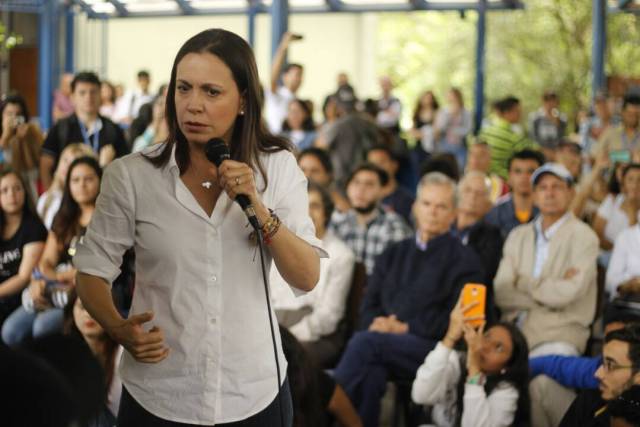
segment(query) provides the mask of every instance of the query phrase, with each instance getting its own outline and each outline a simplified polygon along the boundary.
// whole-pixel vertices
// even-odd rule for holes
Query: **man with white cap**
[[[534,191],[534,201],[541,213],[533,222],[515,228],[510,234],[504,246],[503,256],[494,283],[496,303],[502,312],[503,320],[515,320],[528,340],[532,356],[549,354],[578,355],[584,352],[595,313],[597,296],[596,277],[596,260],[598,252],[598,240],[596,234],[585,224],[574,216],[569,209],[574,192],[572,175],[559,163],[547,163],[537,169],[531,179]]]

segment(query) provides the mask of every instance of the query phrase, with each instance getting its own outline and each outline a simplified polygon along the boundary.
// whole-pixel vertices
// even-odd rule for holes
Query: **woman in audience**
[[[484,331],[484,324],[477,329],[465,322],[481,319],[474,317],[465,317],[465,313],[474,306],[465,306],[459,301],[451,313],[449,328],[444,338],[428,356],[418,371],[412,387],[412,397],[415,402],[433,406],[432,419],[437,426],[486,427],[519,426],[528,424],[529,416],[528,377],[528,348],[526,340],[520,331],[511,323],[498,323]],[[464,337],[467,347],[467,355],[454,350],[455,344]]]
[[[40,221],[36,214],[31,201],[26,195],[26,188],[23,179],[16,173],[10,170],[0,173],[0,322],[0,326],[7,317],[20,306],[20,295],[23,289],[29,284],[31,272],[40,259],[44,248],[44,243],[47,237],[47,231]]]
[[[616,195],[611,194],[607,196],[597,212],[593,225],[595,231],[600,239],[600,248],[607,252],[602,254],[599,261],[603,267],[608,267],[610,252],[617,237],[623,230],[637,223],[637,216],[640,209],[640,164],[634,163],[625,166],[622,170],[620,178],[620,193]]]
[[[414,109],[413,118],[413,126],[409,134],[420,143],[416,145],[416,149],[421,149],[425,156],[432,153],[435,149],[434,140],[434,126],[439,108],[439,104],[433,92],[428,90],[421,95]]]
[[[89,156],[96,157],[90,146],[82,143],[74,143],[65,147],[62,152],[55,171],[52,183],[48,190],[41,195],[38,200],[36,209],[46,228],[51,229],[54,217],[59,210],[69,166],[74,159],[83,156]]]
[[[616,239],[606,276],[606,289],[612,299],[619,295],[634,294],[640,294],[640,223],[636,224],[622,231]]]
[[[63,309],[68,301],[68,293],[75,285],[76,270],[71,263],[77,239],[84,234],[95,208],[95,202],[98,194],[102,172],[97,160],[92,157],[79,157],[70,164],[60,209],[53,222],[52,228],[47,238],[43,254],[39,264],[39,271],[36,271],[29,287],[22,294],[23,305],[11,314],[6,320],[2,329],[2,337],[6,344],[14,346],[31,337],[35,338],[63,330]]]
[[[335,209],[339,212],[345,212],[350,209],[349,203],[345,196],[338,189],[333,180],[333,167],[327,151],[323,149],[315,147],[311,147],[302,151],[298,155],[298,164],[309,181],[314,182],[327,190],[331,196]]]
[[[280,275],[274,265],[271,269],[271,283],[273,305],[280,324],[289,329],[315,359],[319,366],[326,367],[335,365],[346,340],[345,331],[338,328],[345,314],[347,299],[355,266],[355,255],[340,239],[327,229],[333,210],[333,203],[327,191],[314,182],[310,182],[308,191],[309,201],[309,214],[315,226],[316,236],[322,241],[323,247],[329,254],[329,258],[321,262],[319,280],[313,292],[297,297],[292,293],[290,287]]]
[[[119,406],[122,383],[117,369],[122,349],[87,312],[74,289],[69,293],[69,302],[64,309],[64,333],[84,340],[104,370],[106,388],[105,392],[107,399],[102,411],[98,413],[89,425],[93,427],[111,427],[115,425]]]
[[[308,103],[299,99],[294,99],[289,103],[287,116],[282,125],[282,135],[290,140],[296,147],[298,151],[300,151],[313,146],[317,136],[316,129],[313,122],[312,113]]]
[[[132,152],[136,152],[141,151],[152,144],[165,141],[168,135],[168,125],[165,116],[165,103],[166,99],[164,95],[160,95],[154,100],[153,107],[152,122],[147,127],[143,134],[137,137],[133,143]]]
[[[435,125],[435,138],[437,151],[451,153],[455,155],[460,170],[464,170],[467,152],[466,147],[466,138],[472,129],[472,120],[471,113],[465,109],[462,93],[458,88],[451,88],[447,95],[447,106],[442,110],[438,114]]]
[[[606,174],[611,164],[607,156],[598,156],[595,160],[592,168],[577,185],[576,194],[571,205],[571,210],[575,216],[582,219],[588,224],[593,224],[594,219],[598,209],[608,194],[608,184],[606,178]]]
[[[30,123],[30,116],[24,99],[18,95],[7,96],[0,108],[0,164],[8,165],[26,181],[27,185],[28,196],[34,203],[38,194],[37,189],[39,159],[43,136],[36,124]]]
[[[362,423],[353,405],[340,385],[336,383],[334,379],[316,366],[305,349],[287,329],[280,325],[280,331],[283,351],[288,362],[287,371],[287,376],[290,382],[294,416],[293,427],[326,427],[333,426],[332,419],[336,420],[342,427],[361,427]]]
[[[101,83],[101,104],[99,112],[101,116],[111,119],[114,114],[116,105],[116,93],[115,88],[108,80],[103,80]]]

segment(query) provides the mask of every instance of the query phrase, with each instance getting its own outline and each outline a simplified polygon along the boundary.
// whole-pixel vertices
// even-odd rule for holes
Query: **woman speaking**
[[[287,380],[277,383],[276,366],[258,247],[244,212],[233,200],[239,195],[245,195],[254,207],[267,248],[267,258],[272,258],[281,275],[293,288],[309,292],[319,279],[319,256],[326,256],[317,239],[308,212],[306,181],[285,141],[268,134],[261,118],[259,80],[251,47],[236,34],[214,28],[200,33],[188,40],[178,52],[173,65],[166,104],[169,133],[167,142],[115,161],[106,169],[92,222],[77,249],[74,261],[78,271],[77,290],[87,310],[125,350],[120,371],[124,386],[118,419],[119,427],[205,425],[228,426],[290,426],[291,406]],[[110,284],[118,275],[123,253],[132,246],[136,252],[136,284],[129,318],[122,319],[111,300]],[[213,138],[223,138],[232,156],[217,167],[206,158],[205,144]],[[275,324],[277,355],[281,372],[286,372],[286,363]]]

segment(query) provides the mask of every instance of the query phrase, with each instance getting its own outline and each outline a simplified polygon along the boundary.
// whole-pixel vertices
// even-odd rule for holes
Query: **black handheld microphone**
[[[230,160],[230,152],[228,147],[222,138],[213,138],[208,141],[205,146],[205,152],[207,159],[213,163],[219,168],[224,160]],[[235,199],[235,200],[241,207],[254,229],[259,230],[260,226],[254,209],[248,197],[242,194],[238,194]]]

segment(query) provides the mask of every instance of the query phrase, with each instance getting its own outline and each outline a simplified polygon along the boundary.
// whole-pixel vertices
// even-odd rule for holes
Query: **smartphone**
[[[616,163],[629,163],[631,160],[631,155],[630,151],[626,150],[613,150],[615,151],[610,151],[609,156],[611,163],[615,164]]]
[[[25,117],[21,115],[20,116],[16,116],[14,119],[14,126],[16,127],[25,123]]]
[[[485,316],[486,300],[486,288],[484,285],[475,283],[467,283],[462,290],[462,302],[463,306],[467,306],[475,302],[478,304],[476,305],[465,313],[465,317],[470,317]],[[465,321],[469,324],[476,327],[481,325],[484,321],[483,319],[478,319],[474,320]]]

